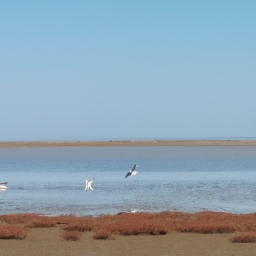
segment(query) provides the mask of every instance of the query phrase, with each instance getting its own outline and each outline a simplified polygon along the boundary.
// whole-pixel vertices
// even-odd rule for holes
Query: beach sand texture
[[[52,228],[38,228],[30,231],[26,239],[22,240],[0,240],[0,252],[1,256],[27,256],[34,255],[43,256],[50,255],[55,256],[59,255],[66,256],[79,256],[83,255],[90,256],[95,256],[99,255],[106,256],[126,256],[130,255],[151,256],[198,256],[202,255],[213,256],[255,256],[256,252],[256,243],[250,243],[243,244],[239,243],[232,243],[228,240],[233,234],[193,234],[173,232],[162,236],[152,236],[148,235],[136,236],[116,236],[114,240],[97,240],[93,239],[93,232],[84,232],[79,241],[65,241],[61,236],[62,230],[57,227]]]

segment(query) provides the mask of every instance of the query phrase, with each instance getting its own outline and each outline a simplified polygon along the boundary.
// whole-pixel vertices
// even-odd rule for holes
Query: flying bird
[[[125,178],[129,177],[127,176],[132,176],[137,174],[137,170],[136,172],[135,170],[137,166],[136,164],[135,164],[132,169],[133,170],[131,170],[126,174]]]
[[[94,177],[92,180],[87,180],[86,178],[85,183],[85,190],[91,190],[89,189],[93,190],[92,186],[90,185],[92,185],[94,181]]]

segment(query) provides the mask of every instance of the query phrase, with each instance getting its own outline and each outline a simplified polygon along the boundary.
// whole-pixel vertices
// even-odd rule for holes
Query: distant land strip
[[[256,140],[119,140],[111,140],[109,141],[50,141],[38,141],[16,142],[0,142],[0,148],[27,148],[48,147],[118,147],[141,146],[256,146]]]

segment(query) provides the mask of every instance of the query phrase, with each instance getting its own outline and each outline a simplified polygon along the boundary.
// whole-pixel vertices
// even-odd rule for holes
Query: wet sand
[[[139,236],[115,236],[113,240],[97,240],[93,239],[93,232],[84,232],[79,241],[65,241],[61,235],[63,231],[58,227],[53,228],[36,228],[32,229],[24,240],[0,240],[0,252],[1,256],[27,256],[34,255],[43,256],[50,255],[55,256],[59,255],[66,256],[79,256],[83,255],[90,256],[96,256],[100,255],[107,256],[126,256],[130,255],[147,256],[196,256],[204,255],[211,256],[239,256],[243,255],[250,256],[254,256],[256,252],[256,243],[232,243],[228,240],[235,234],[196,234],[172,232],[166,235],[158,236],[145,235]]]
[[[135,146],[256,146],[256,140],[138,140],[130,141],[96,141],[92,142],[88,141],[36,141],[28,142],[30,141],[24,142],[0,142],[0,148],[14,148],[27,147],[31,148],[36,147],[80,147],[78,146],[85,147],[115,147],[120,146],[118,147]]]

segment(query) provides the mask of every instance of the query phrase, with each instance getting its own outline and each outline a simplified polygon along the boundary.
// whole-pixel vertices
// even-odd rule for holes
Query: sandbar
[[[256,146],[256,140],[121,140],[123,141],[116,140],[110,141],[22,141],[12,142],[4,141],[0,142],[0,148],[26,148],[49,147],[121,147],[142,146],[140,147],[147,146]]]

